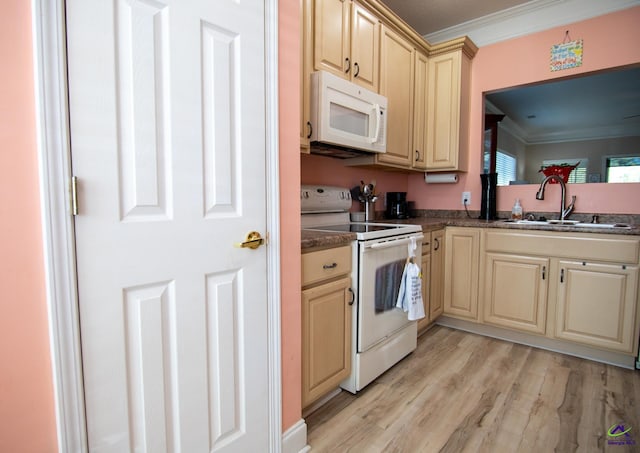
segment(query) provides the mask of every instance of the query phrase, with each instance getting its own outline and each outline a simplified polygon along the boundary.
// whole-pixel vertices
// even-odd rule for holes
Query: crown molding
[[[535,145],[551,143],[572,142],[612,139],[637,136],[637,127],[630,125],[614,127],[610,126],[605,126],[593,128],[577,129],[565,129],[553,132],[546,132],[542,134],[530,134],[516,123],[510,117],[506,117],[498,123],[499,131],[504,131],[520,142],[525,145]],[[487,99],[485,99],[485,113],[500,114],[505,114]]]
[[[527,3],[456,25],[424,36],[429,43],[437,43],[464,36],[470,37],[473,42],[480,47],[542,31],[640,5],[640,0],[534,0]]]

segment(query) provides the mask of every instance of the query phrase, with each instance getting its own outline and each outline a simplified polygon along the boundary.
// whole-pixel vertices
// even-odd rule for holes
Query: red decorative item
[[[552,165],[545,167],[543,167],[538,171],[543,173],[546,177],[554,174],[560,176],[565,184],[567,183],[570,174],[580,163],[579,161],[574,165]],[[558,184],[558,180],[553,179],[548,182],[552,184]]]

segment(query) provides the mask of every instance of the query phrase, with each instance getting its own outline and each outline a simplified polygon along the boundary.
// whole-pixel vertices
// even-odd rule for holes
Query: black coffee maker
[[[405,219],[409,218],[408,204],[406,200],[406,192],[386,192],[386,218],[393,219]]]

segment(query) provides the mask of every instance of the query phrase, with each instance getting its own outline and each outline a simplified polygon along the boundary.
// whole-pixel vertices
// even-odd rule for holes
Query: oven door
[[[409,321],[407,313],[395,307],[402,273],[409,254],[408,247],[413,237],[417,246],[414,252],[419,264],[423,234],[412,234],[389,238],[359,242],[358,287],[358,315],[357,352],[363,352],[387,338],[413,321]]]

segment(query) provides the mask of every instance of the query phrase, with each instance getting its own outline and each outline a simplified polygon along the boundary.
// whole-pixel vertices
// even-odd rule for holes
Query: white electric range
[[[303,229],[330,232],[351,232],[356,234],[356,239],[352,244],[352,287],[357,301],[353,304],[352,353],[352,373],[340,386],[353,393],[360,390],[416,348],[417,340],[417,325],[415,321],[409,321],[406,313],[395,307],[402,270],[409,255],[409,245],[415,246],[414,254],[420,258],[423,235],[419,225],[370,222],[349,222],[349,211],[353,205],[349,189],[330,186],[316,186],[304,185],[301,189],[301,221]]]

